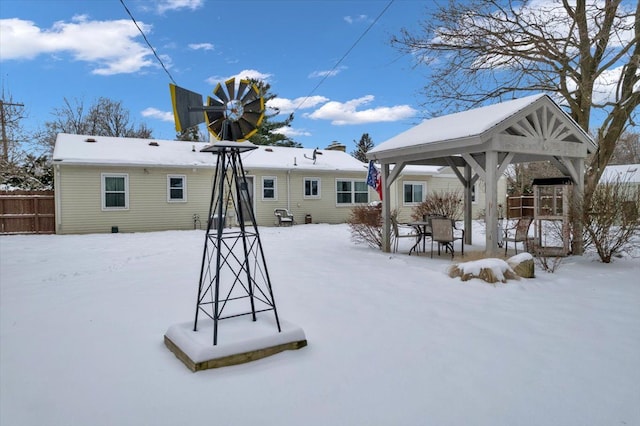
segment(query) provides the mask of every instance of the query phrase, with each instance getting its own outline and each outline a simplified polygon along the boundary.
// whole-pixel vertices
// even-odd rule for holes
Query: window
[[[266,177],[266,176],[262,178],[262,185],[263,191],[262,196],[263,200],[277,200],[277,177]]]
[[[170,202],[187,202],[186,191],[186,175],[167,175],[167,192],[168,196],[167,201]]]
[[[368,203],[368,188],[365,180],[336,180],[336,201],[338,205],[351,204],[357,204]]]
[[[102,173],[102,210],[128,210],[128,174],[110,174]]]
[[[321,191],[320,190],[320,178],[304,178],[304,198],[320,198]]]
[[[404,182],[403,191],[403,202],[405,205],[421,203],[424,199],[425,188],[425,184],[421,182]]]

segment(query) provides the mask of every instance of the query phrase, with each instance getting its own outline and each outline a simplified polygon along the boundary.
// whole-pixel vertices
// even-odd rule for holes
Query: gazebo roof
[[[553,150],[549,151],[549,144],[579,144],[586,148],[585,152],[592,152],[595,148],[595,144],[589,135],[547,95],[539,94],[426,120],[371,149],[367,154],[369,158],[385,163],[397,159],[418,164],[420,159],[432,159],[454,155],[486,151],[486,143],[497,136],[515,137],[523,142],[523,147],[509,145],[509,149],[496,147],[498,151],[521,151],[521,161],[532,161],[542,159],[534,157],[555,155]],[[567,155],[565,149],[556,155]]]

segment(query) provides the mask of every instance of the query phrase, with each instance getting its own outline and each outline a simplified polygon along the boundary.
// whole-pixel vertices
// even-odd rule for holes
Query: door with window
[[[240,207],[242,211],[242,216],[245,223],[251,223],[251,214],[250,210],[255,206],[254,197],[254,178],[247,176],[246,179],[246,185],[240,180],[241,193],[240,196]],[[238,222],[240,219],[240,215],[238,215]],[[248,204],[250,199],[252,204]]]

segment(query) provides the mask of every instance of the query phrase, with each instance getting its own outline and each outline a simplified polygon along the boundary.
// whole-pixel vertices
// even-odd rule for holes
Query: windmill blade
[[[225,103],[217,99],[213,98],[209,96],[208,98],[207,96],[207,105],[213,107],[220,107],[221,110],[224,110],[225,106]]]
[[[250,85],[250,81],[245,79],[241,79],[240,81],[238,90],[237,95],[237,99],[239,99],[241,100],[247,87],[248,86]]]
[[[231,100],[235,99],[235,78],[228,79],[225,83],[229,97]]]
[[[229,127],[231,136],[230,135],[231,140],[235,141],[239,141],[243,140],[243,133],[237,121],[233,121],[235,122],[231,122]]]
[[[220,83],[218,83],[213,92],[222,102],[226,104],[229,100],[223,88]]]
[[[208,124],[208,128],[210,133],[214,135],[218,140],[222,140],[222,130],[223,124],[225,120],[217,120]]]
[[[240,120],[244,120],[252,126],[256,128],[260,126],[262,122],[264,115],[260,113],[252,112],[245,112]]]
[[[258,98],[244,105],[244,110],[247,112],[263,112],[264,110],[264,105],[263,100],[262,98]]]
[[[251,85],[249,90],[244,97],[241,98],[241,102],[244,104],[249,102],[255,99],[260,98],[260,94],[256,86],[255,85]]]
[[[250,138],[257,130],[257,127],[253,124],[244,118],[241,118],[237,123],[241,131],[245,138],[246,139]]]

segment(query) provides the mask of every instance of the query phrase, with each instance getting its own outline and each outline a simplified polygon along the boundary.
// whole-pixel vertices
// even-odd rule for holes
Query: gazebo
[[[480,177],[486,183],[485,209],[486,231],[486,250],[492,253],[498,250],[497,182],[509,164],[539,161],[550,161],[565,175],[571,178],[579,194],[583,192],[584,161],[587,155],[595,151],[596,145],[591,137],[547,95],[539,94],[427,120],[371,149],[367,154],[368,159],[376,161],[381,165],[383,196],[383,251],[390,252],[390,186],[398,177],[406,165],[427,165],[450,166],[464,186],[464,229],[471,229],[472,186]],[[472,232],[465,232],[465,244],[472,244]]]

